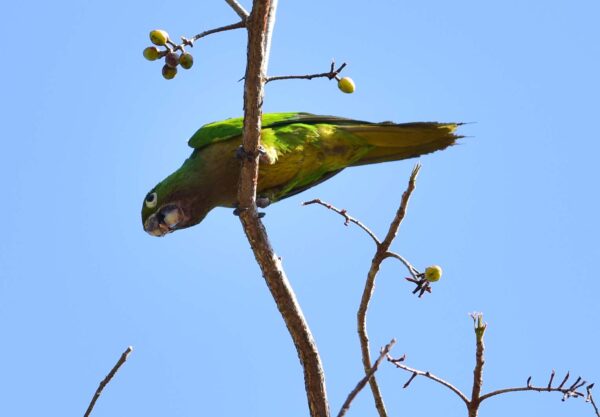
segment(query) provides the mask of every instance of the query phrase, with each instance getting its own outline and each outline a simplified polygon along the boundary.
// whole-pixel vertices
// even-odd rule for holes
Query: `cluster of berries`
[[[165,64],[162,69],[162,74],[164,78],[169,80],[174,78],[177,73],[177,67],[180,66],[185,69],[190,69],[193,64],[193,56],[189,53],[184,51],[181,46],[174,49],[171,46],[175,44],[170,41],[167,31],[156,29],[158,30],[152,30],[149,35],[151,41],[155,46],[150,46],[144,49],[143,53],[144,57],[150,61],[154,61],[164,57],[165,61]],[[157,46],[163,46],[167,49],[164,50],[160,50]],[[181,49],[181,53],[177,53],[177,49]]]

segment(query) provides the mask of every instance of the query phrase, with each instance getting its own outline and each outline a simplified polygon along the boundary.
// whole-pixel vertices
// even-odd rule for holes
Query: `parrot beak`
[[[180,207],[174,204],[169,204],[160,208],[158,211],[147,218],[144,224],[144,230],[151,235],[161,237],[177,229],[177,226],[185,217]]]

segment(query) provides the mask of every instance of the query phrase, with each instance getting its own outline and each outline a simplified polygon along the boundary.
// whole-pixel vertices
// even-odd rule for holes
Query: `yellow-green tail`
[[[462,137],[454,133],[460,123],[448,123],[426,122],[396,124],[385,122],[384,123],[353,125],[346,125],[341,128],[360,137],[373,147],[369,152],[351,166],[356,166],[374,163],[407,159],[444,149],[455,144],[456,140]]]

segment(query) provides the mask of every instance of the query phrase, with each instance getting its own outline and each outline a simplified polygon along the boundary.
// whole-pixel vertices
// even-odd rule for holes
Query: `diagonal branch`
[[[232,24],[212,29],[204,31],[192,37],[189,41],[193,42],[199,39],[212,34],[220,32],[232,30],[246,27],[246,21],[242,19],[242,21]]]
[[[382,361],[389,353],[392,348],[395,344],[397,340],[393,339],[386,346],[381,349],[380,354],[378,358],[371,369],[359,382],[356,386],[350,393],[341,408],[339,413],[338,413],[337,417],[343,417],[349,409],[351,404],[354,399],[358,394],[366,385],[369,380],[373,377]]]
[[[243,150],[249,158],[243,158],[238,189],[238,211],[246,235],[268,286],[293,340],[304,370],[305,385],[311,417],[329,417],[329,412],[323,370],[320,357],[311,333],[291,286],[282,267],[280,259],[274,252],[265,229],[258,215],[256,204],[262,107],[271,36],[274,24],[277,0],[254,0],[251,14],[248,19],[248,53],[244,92],[244,109]]]
[[[400,205],[394,218],[391,223],[385,239],[378,245],[370,267],[357,314],[357,327],[361,348],[363,366],[366,374],[372,368],[370,354],[369,340],[366,321],[369,304],[374,292],[376,277],[378,273],[382,262],[386,257],[390,246],[397,233],[405,214],[410,197],[415,187],[416,178],[420,169],[420,164],[417,164],[413,170],[410,177],[407,189],[402,196]],[[375,405],[380,417],[387,417],[387,413],[379,387],[376,378],[374,377],[368,380],[374,397]]]
[[[398,254],[389,251],[390,246],[397,233],[405,214],[410,197],[415,187],[416,178],[421,167],[418,163],[412,171],[407,189],[403,194],[400,205],[386,235],[386,239],[382,243],[370,229],[361,222],[348,214],[346,210],[337,208],[319,199],[304,202],[303,205],[317,204],[325,207],[344,217],[346,226],[350,223],[354,223],[367,233],[375,243],[377,248],[370,267],[357,314],[357,327],[361,348],[363,367],[367,376],[372,368],[370,354],[369,340],[366,325],[366,318],[369,304],[374,292],[375,280],[381,264],[386,258],[391,257],[398,259],[406,266],[413,278],[413,283],[421,282],[421,275],[411,264]],[[370,385],[376,406],[380,417],[387,417],[387,412],[375,375],[368,380]],[[424,292],[429,287],[417,287]]]
[[[345,209],[339,209],[330,204],[323,201],[319,199],[314,199],[309,201],[304,202],[301,204],[305,206],[307,205],[318,204],[329,209],[343,216],[345,220],[344,225],[347,226],[351,223],[354,223],[367,233],[375,243],[378,247],[381,243],[375,234],[366,226],[361,222],[355,218],[349,215]]]
[[[594,384],[594,382],[586,387],[587,395],[586,402],[590,402],[593,407],[595,413],[597,417],[600,417],[600,411],[597,406],[592,395],[591,390],[593,388]]]
[[[446,387],[455,393],[468,407],[469,399],[459,389],[450,383],[439,377],[427,371],[423,371],[409,367],[401,363],[406,357],[395,359],[388,355],[387,360],[393,364],[398,368],[406,371],[412,373],[411,379],[404,386],[405,389],[415,376],[423,376],[432,380]]]
[[[120,368],[126,361],[129,355],[133,350],[133,349],[130,345],[122,354],[117,362],[114,366],[106,376],[100,383],[83,417],[89,417],[98,399],[102,393],[107,384],[111,381],[116,374]]]
[[[225,0],[233,10],[237,13],[240,18],[244,21],[249,17],[249,14],[242,5],[235,0]]]

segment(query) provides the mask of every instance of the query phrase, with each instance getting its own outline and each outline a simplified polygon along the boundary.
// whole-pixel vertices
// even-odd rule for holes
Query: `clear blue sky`
[[[190,152],[185,142],[201,124],[242,114],[242,82],[246,46],[243,30],[210,37],[195,46],[195,68],[168,82],[160,77],[160,64],[147,62],[141,56],[150,29],[163,28],[178,37],[236,21],[236,15],[221,1],[165,2],[34,2],[25,0],[3,4],[4,53],[0,73],[2,95],[0,173],[2,185],[0,263],[0,416],[81,416],[98,384],[128,344],[135,347],[133,355],[99,400],[94,416],[307,416],[307,407],[296,353],[259,272],[238,220],[226,209],[215,210],[198,226],[157,240],[142,232],[139,212],[145,192],[180,165]],[[325,71],[331,58],[350,63],[346,73],[358,83],[355,95],[343,95],[328,80],[278,82],[268,86],[265,111],[304,111],[379,121],[475,121],[464,127],[462,145],[421,159],[423,169],[408,214],[394,248],[420,267],[442,264],[445,277],[424,300],[412,296],[401,265],[389,261],[382,269],[368,322],[373,350],[397,337],[396,354],[408,353],[409,365],[430,370],[468,391],[472,373],[474,341],[468,312],[482,310],[488,323],[485,390],[523,384],[528,376],[542,385],[553,368],[600,382],[598,244],[600,201],[598,195],[600,34],[598,1],[502,1],[377,1],[281,1],[271,56],[271,75]],[[332,408],[335,413],[362,373],[354,315],[374,248],[366,235],[320,207],[300,207],[303,200],[320,197],[348,210],[383,235],[415,160],[347,170],[323,185],[269,208],[265,223],[314,332],[324,363]],[[387,365],[378,374],[391,415],[465,416],[464,406],[453,394],[421,378],[402,391],[407,376]],[[480,415],[592,416],[591,407],[579,399],[561,403],[558,394],[513,394],[484,403]],[[360,394],[349,416],[375,416],[369,391]]]

